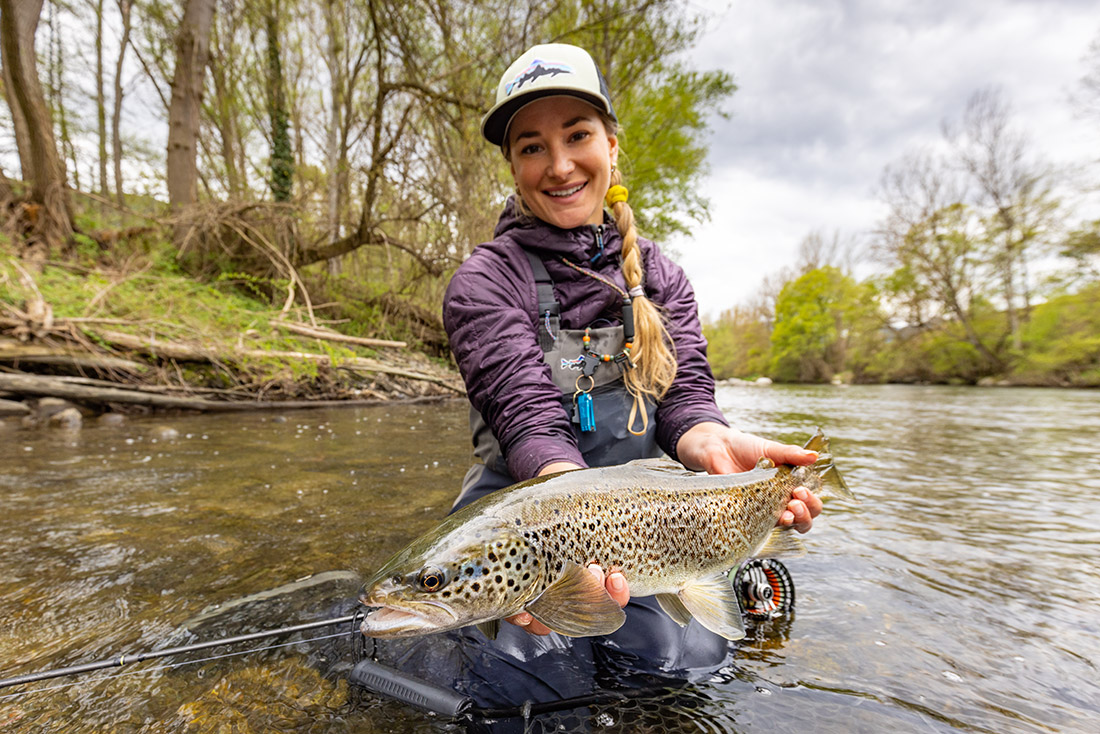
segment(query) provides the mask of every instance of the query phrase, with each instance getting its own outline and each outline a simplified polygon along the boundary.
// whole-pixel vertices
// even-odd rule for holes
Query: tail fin
[[[829,450],[829,440],[819,427],[804,446],[805,449],[817,452],[819,456],[812,468],[820,477],[824,487],[831,491],[835,495],[852,501],[859,502],[858,498],[849,489],[833,463],[832,456]]]

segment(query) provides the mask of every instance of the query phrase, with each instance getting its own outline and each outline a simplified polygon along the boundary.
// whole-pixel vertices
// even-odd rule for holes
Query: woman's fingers
[[[813,518],[821,512],[822,504],[820,499],[803,487],[797,487],[792,494],[792,498],[781,515],[777,524],[782,527],[789,526],[801,533],[805,533],[812,528]]]

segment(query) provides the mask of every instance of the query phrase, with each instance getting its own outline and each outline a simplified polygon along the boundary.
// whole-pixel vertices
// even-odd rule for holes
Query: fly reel
[[[771,619],[788,613],[794,607],[795,593],[793,578],[783,563],[773,559],[748,559],[732,574],[732,584],[740,603],[742,613],[752,619],[763,620]]]

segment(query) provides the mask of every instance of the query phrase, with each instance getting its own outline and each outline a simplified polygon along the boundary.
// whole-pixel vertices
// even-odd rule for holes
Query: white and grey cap
[[[585,100],[618,122],[611,102],[606,81],[591,56],[583,49],[569,44],[544,44],[534,46],[517,59],[503,75],[497,89],[495,104],[482,120],[481,129],[483,136],[490,142],[498,146],[503,143],[511,119],[525,105],[541,97],[560,95],[570,95]]]

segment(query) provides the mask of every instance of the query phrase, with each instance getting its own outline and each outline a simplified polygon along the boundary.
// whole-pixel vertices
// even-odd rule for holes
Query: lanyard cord
[[[617,292],[624,300],[629,300],[630,296],[627,292],[608,279],[598,274],[581,267],[571,262],[562,256],[558,259],[564,264],[576,271],[600,282]]]

